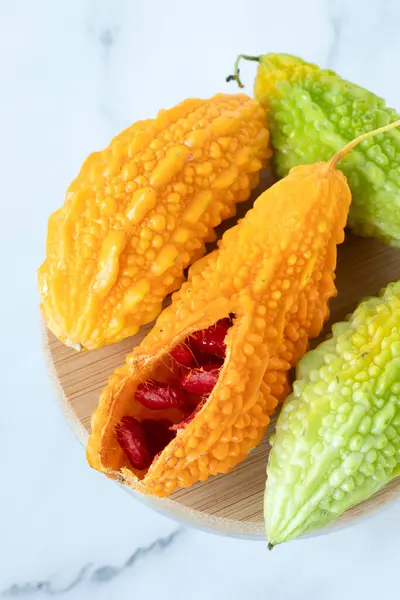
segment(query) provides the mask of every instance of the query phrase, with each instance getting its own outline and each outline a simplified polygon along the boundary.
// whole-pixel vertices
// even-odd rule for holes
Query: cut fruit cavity
[[[115,428],[116,439],[134,469],[146,470],[176,435],[177,431],[186,427],[194,418],[204,405],[215,386],[226,354],[225,340],[228,330],[233,324],[233,314],[204,330],[195,332],[172,350],[169,355],[173,360],[173,370],[176,381],[173,385],[167,382],[150,379],[138,385],[135,394],[135,399],[143,408],[142,412],[151,418],[138,418],[131,416],[123,416]],[[157,411],[163,411],[162,418],[166,411],[175,411],[175,419],[152,418]],[[181,417],[176,418],[177,410]]]

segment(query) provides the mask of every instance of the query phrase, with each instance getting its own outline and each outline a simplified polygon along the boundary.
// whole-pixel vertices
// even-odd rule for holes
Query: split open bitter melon
[[[162,312],[151,332],[127,358],[125,364],[112,375],[92,419],[92,431],[86,452],[91,466],[143,492],[165,497],[179,487],[187,487],[212,475],[226,472],[243,459],[261,439],[276,405],[288,394],[288,371],[306,351],[309,338],[317,336],[328,314],[328,299],[335,294],[334,277],[337,243],[342,242],[351,196],[345,177],[331,162],[293,168],[289,175],[262,194],[242,221],[224,234],[218,249],[195,264],[189,271],[189,279],[173,297],[172,304]]]
[[[259,62],[254,88],[255,98],[265,107],[270,128],[277,176],[285,176],[293,166],[326,160],[353,138],[400,119],[399,113],[388,107],[383,99],[361,87],[343,79],[333,71],[322,69],[295,56],[271,53],[258,57],[242,56]],[[366,236],[374,236],[395,246],[400,246],[400,132],[393,130],[386,135],[367,139],[340,163],[340,168],[346,174],[352,194],[352,202],[348,223],[355,233]],[[235,76],[230,76],[240,82],[237,66]]]
[[[137,122],[114,138],[105,150],[91,154],[68,189],[64,205],[49,218],[45,261],[39,270],[39,284],[42,310],[48,326],[59,339],[72,347],[92,349],[118,341],[137,332],[140,326],[155,319],[161,310],[164,298],[182,283],[185,268],[205,253],[205,243],[214,237],[213,229],[224,219],[234,214],[236,203],[247,199],[259,180],[259,171],[271,154],[265,114],[259,104],[244,95],[229,95],[219,94],[209,100],[189,99],[169,110],[161,111],[155,119]]]

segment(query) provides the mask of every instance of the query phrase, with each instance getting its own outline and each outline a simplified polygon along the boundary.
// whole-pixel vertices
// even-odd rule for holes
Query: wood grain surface
[[[162,512],[187,524],[226,534],[258,538],[263,537],[263,496],[267,458],[269,449],[268,438],[274,427],[272,422],[263,441],[246,460],[227,474],[211,478],[206,482],[175,492],[170,499],[158,499],[132,492],[134,496]],[[44,332],[45,353],[57,388],[61,406],[81,442],[85,445],[90,429],[90,417],[97,404],[100,391],[115,368],[123,363],[127,353],[140,342],[150,327],[143,328],[140,334],[117,344],[91,352],[77,353],[63,345],[45,327]],[[400,279],[400,250],[391,249],[374,240],[357,238],[347,233],[345,243],[339,247],[337,277],[338,297],[331,302],[331,318],[324,331],[329,331],[330,323],[342,319],[353,310],[363,297],[377,294],[381,288],[391,281]],[[369,500],[351,509],[326,531],[350,524],[364,515],[372,513],[400,495],[400,477]],[[240,208],[242,214],[250,204],[246,203]]]

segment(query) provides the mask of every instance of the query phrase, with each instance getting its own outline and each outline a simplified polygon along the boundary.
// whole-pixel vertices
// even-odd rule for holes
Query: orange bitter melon
[[[258,173],[271,153],[265,114],[258,104],[245,95],[229,95],[219,94],[208,100],[189,99],[169,110],[161,111],[155,119],[137,122],[114,138],[105,150],[91,154],[68,189],[65,204],[49,218],[46,258],[38,273],[42,311],[49,327],[58,338],[72,347],[92,349],[118,341],[137,332],[142,324],[152,321],[160,313],[164,297],[181,285],[184,269],[204,253],[204,243],[213,237],[213,228],[235,212],[235,204],[248,198],[251,190],[258,182]]]
[[[112,375],[100,398],[99,406],[93,416],[87,456],[91,466],[143,492],[162,497],[214,474],[226,472],[244,458],[261,439],[276,405],[288,392],[288,371],[307,349],[308,339],[318,335],[328,314],[328,299],[335,294],[334,277],[337,244],[342,242],[351,196],[345,177],[331,162],[293,168],[289,175],[262,194],[242,221],[224,234],[218,249],[195,264],[189,271],[189,279],[173,297],[172,304],[162,312],[152,330],[143,341],[127,358],[125,364]],[[224,350],[222,355],[220,331],[225,327]],[[153,437],[154,422],[158,423],[157,440]]]

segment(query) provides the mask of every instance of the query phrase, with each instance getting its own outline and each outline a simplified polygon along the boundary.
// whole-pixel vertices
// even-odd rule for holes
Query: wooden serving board
[[[159,499],[133,492],[134,496],[162,512],[186,524],[225,534],[257,538],[264,537],[263,514],[263,495],[265,483],[265,473],[269,449],[268,438],[275,426],[271,423],[262,443],[252,451],[246,460],[227,474],[213,477],[207,481],[176,492],[168,499]],[[44,335],[45,352],[57,387],[61,406],[74,431],[83,444],[87,443],[91,415],[96,406],[100,392],[115,368],[123,363],[126,355],[137,345],[149,330],[148,325],[137,335],[114,345],[90,352],[78,353],[62,344],[45,328]],[[382,287],[391,281],[400,279],[400,250],[391,249],[374,240],[357,238],[348,233],[345,242],[338,250],[337,286],[339,294],[331,303],[331,319],[324,331],[329,331],[331,323],[343,319],[348,313],[353,311],[360,300],[369,295],[376,295]],[[369,514],[400,496],[400,477],[367,501],[351,509],[327,530],[350,524],[364,515]],[[250,204],[246,203],[240,208],[242,214]]]

